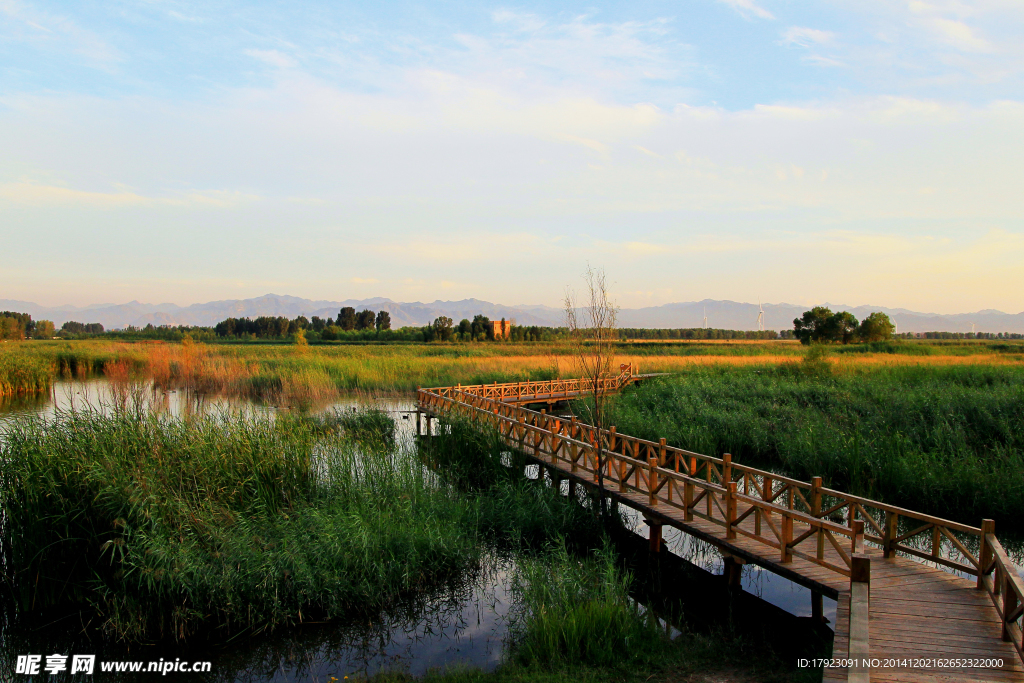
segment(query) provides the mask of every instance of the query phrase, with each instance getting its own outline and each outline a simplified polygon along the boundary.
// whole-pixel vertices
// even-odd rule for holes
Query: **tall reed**
[[[620,432],[656,440],[664,436],[673,445],[713,455],[730,452],[735,460],[805,478],[822,475],[828,485],[976,525],[984,517],[995,517],[1001,528],[1021,529],[1024,510],[1024,366],[883,367],[874,369],[831,363],[825,358],[812,362],[742,369],[699,369],[671,379],[652,382],[626,393],[616,402],[615,421]]]
[[[398,595],[454,573],[475,560],[479,551],[461,523],[473,510],[467,499],[451,495],[406,452],[355,444],[340,434],[320,434],[300,420],[278,424],[254,416],[236,415],[178,419],[121,411],[111,415],[88,412],[63,414],[53,421],[28,420],[9,425],[0,436],[3,567],[19,611],[36,614],[40,609],[88,605],[102,617],[108,634],[129,639],[215,630],[226,633],[332,617],[353,610],[378,609]]]

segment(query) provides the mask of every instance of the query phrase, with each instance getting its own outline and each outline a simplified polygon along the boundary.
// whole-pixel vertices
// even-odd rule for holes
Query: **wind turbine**
[[[972,322],[971,325],[972,329],[971,331],[972,335],[975,334],[975,323]]]
[[[761,333],[765,330],[764,323],[764,312],[760,300],[759,301],[758,329]]]
[[[703,329],[707,329],[708,328],[708,324],[706,312],[706,306],[704,307],[703,322]]]

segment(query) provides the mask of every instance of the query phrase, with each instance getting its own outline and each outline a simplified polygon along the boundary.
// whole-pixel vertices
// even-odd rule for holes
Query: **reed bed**
[[[558,544],[541,557],[524,559],[518,564],[511,586],[514,603],[510,633],[514,645],[509,657],[519,665],[555,667],[584,664],[589,666],[621,668],[652,660],[667,646],[667,638],[654,618],[629,597],[630,576],[620,568],[614,550],[606,545],[585,558],[569,553],[564,544]]]
[[[378,610],[396,597],[457,573],[477,559],[479,548],[464,528],[475,507],[464,497],[452,496],[409,455],[397,449],[372,449],[298,420],[278,424],[251,415],[173,419],[121,410],[113,414],[67,413],[50,422],[27,420],[8,426],[0,438],[3,566],[18,613],[29,614],[86,606],[101,617],[106,634],[126,640],[171,636],[180,639],[205,630],[222,635],[338,616],[353,610]]]
[[[621,432],[656,440],[663,436],[673,445],[713,455],[729,452],[736,461],[807,479],[822,475],[827,485],[977,526],[982,518],[995,518],[1000,528],[1021,531],[1024,508],[1024,366],[963,364],[861,364],[820,357],[809,362],[753,367],[701,367],[631,390],[614,401],[614,421]]]
[[[181,343],[120,343],[103,341],[33,342],[6,345],[7,360],[0,363],[0,391],[30,393],[50,384],[45,378],[109,376],[124,365],[135,378],[152,380],[157,387],[242,397],[278,404],[311,405],[349,391],[409,392],[420,386],[508,382],[568,377],[577,375],[571,347],[563,343],[391,344],[372,345],[300,346],[281,344],[199,344],[187,339]],[[632,363],[643,372],[678,372],[697,366],[747,366],[795,362],[802,358],[807,348],[790,341],[739,342],[700,342],[624,342],[616,345],[614,363]],[[1004,343],[890,342],[837,347],[833,363],[859,365],[1015,365],[1024,362],[1024,344]]]

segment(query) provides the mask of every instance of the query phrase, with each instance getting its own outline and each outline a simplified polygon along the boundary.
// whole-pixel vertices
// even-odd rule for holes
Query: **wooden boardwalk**
[[[669,525],[716,546],[732,565],[755,564],[813,590],[819,600],[822,594],[838,601],[833,660],[855,657],[871,667],[825,668],[824,681],[1023,681],[1021,618],[1024,608],[1024,584],[996,538],[991,520],[975,528],[822,487],[820,477],[806,482],[733,463],[730,456],[712,457],[616,433],[615,426],[603,431],[577,421],[525,409],[522,404],[539,402],[536,397],[578,395],[594,390],[584,379],[418,390],[418,410],[430,418],[467,418],[497,429],[509,446],[518,449],[548,470],[555,479],[567,479],[571,490],[580,485],[642,512],[651,528],[652,549],[659,546],[662,526]],[[599,391],[613,391],[633,381],[627,372],[600,385]]]

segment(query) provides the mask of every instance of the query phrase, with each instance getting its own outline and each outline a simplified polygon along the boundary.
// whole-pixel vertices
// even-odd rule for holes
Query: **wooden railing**
[[[1024,611],[1024,582],[1018,574],[1016,567],[1009,559],[1004,549],[994,534],[992,523],[987,519],[983,525],[984,532],[980,551],[981,569],[978,579],[978,586],[988,592],[1001,619],[1003,641],[1011,641],[1019,655],[1024,659],[1024,646],[1021,622]]]
[[[477,386],[418,390],[419,405],[436,413],[454,413],[491,422],[507,442],[539,457],[564,462],[572,472],[603,481],[610,490],[647,494],[651,508],[661,506],[682,511],[685,519],[700,518],[725,527],[728,539],[741,534],[778,550],[780,561],[787,562],[798,556],[849,577],[851,549],[859,536],[883,549],[886,558],[900,552],[976,577],[980,574],[981,558],[971,547],[981,544],[981,529],[823,487],[820,477],[808,482],[732,462],[729,453],[719,458],[668,446],[663,438],[656,442],[619,434],[614,426],[602,431],[579,421],[529,410],[496,396],[529,396],[513,383],[509,392],[501,393],[501,385],[482,385],[496,390],[489,395]],[[833,547],[839,560],[831,561],[824,549]],[[753,518],[753,525],[739,526],[747,518]],[[556,380],[572,387],[573,380]],[[555,388],[552,381],[544,388]]]
[[[594,379],[565,379],[543,380],[498,384],[488,384],[431,388],[423,390],[451,398],[455,392],[471,394],[498,401],[520,403],[541,397],[546,400],[573,398],[593,393],[595,385]],[[630,363],[621,365],[619,375],[602,377],[597,380],[596,385],[599,393],[610,393],[620,390],[633,381],[637,373],[634,365]]]
[[[668,446],[665,439],[655,442],[617,433],[615,426],[603,430],[576,420],[529,410],[518,404],[532,396],[589,392],[594,388],[584,380],[555,380],[543,382],[418,390],[418,406],[436,415],[461,416],[493,426],[507,445],[568,470],[577,477],[603,483],[606,491],[644,496],[648,515],[665,510],[680,511],[684,520],[702,519],[724,528],[726,540],[742,536],[774,549],[781,565],[798,557],[851,579],[850,657],[867,655],[870,557],[864,553],[865,541],[876,545],[887,558],[901,553],[965,575],[977,576],[977,587],[988,592],[1001,619],[1003,640],[1010,641],[1024,661],[1024,582],[994,533],[994,522],[986,519],[978,528],[824,487],[819,476],[808,482],[735,463],[728,453],[719,458]],[[633,379],[633,368],[623,367],[624,373],[597,388],[614,392]],[[850,669],[850,681],[867,681],[870,675],[866,669]]]

